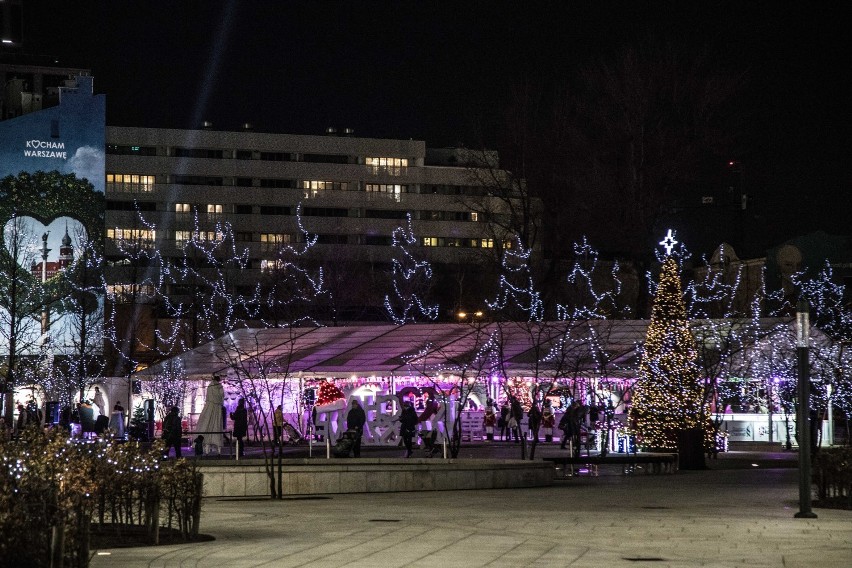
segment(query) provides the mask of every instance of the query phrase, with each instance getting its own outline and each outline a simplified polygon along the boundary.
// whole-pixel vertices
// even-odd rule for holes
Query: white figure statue
[[[221,448],[223,444],[223,434],[222,411],[224,400],[224,390],[219,377],[215,375],[207,388],[205,402],[203,408],[196,425],[196,431],[201,433],[204,438],[203,442],[204,444],[206,453],[211,453],[215,450],[217,454],[221,454]]]

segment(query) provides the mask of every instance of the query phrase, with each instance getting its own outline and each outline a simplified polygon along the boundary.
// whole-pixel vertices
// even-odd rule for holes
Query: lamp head
[[[796,313],[796,338],[797,347],[808,347],[809,343],[809,330],[810,326],[809,321],[809,306],[807,300],[801,297],[798,301]]]

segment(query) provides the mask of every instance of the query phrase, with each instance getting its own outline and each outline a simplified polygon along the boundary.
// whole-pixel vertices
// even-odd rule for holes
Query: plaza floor
[[[600,477],[581,475],[557,480],[552,487],[529,489],[338,495],[273,501],[268,499],[207,499],[203,505],[202,532],[216,537],[214,541],[193,544],[100,550],[91,567],[252,567],[343,566],[386,567],[525,566],[618,567],[645,565],[680,567],[800,567],[849,568],[852,564],[852,511],[815,508],[818,519],[793,519],[798,507],[797,470],[790,467],[790,455],[733,452],[711,463],[708,471],[682,471],[674,475],[621,475],[619,469],[602,470]],[[490,453],[515,450],[502,445],[490,448]]]

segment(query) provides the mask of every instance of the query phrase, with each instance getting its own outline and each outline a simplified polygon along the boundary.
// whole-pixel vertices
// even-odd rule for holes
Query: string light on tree
[[[438,315],[438,305],[429,305],[423,302],[420,293],[428,289],[432,274],[432,269],[429,263],[416,258],[411,252],[417,243],[417,238],[413,232],[410,212],[407,216],[407,226],[394,229],[392,236],[393,251],[401,253],[393,258],[392,277],[394,296],[386,295],[384,302],[385,308],[392,320],[399,325],[416,321],[418,317],[418,313],[426,319],[435,320]]]
[[[669,253],[663,264],[641,360],[638,380],[635,386],[630,413],[640,444],[643,448],[676,449],[678,432],[685,429],[702,428],[708,439],[712,441],[712,425],[703,395],[703,387],[700,370],[696,362],[697,352],[695,341],[690,331],[681,287],[678,263],[670,254],[675,242],[670,230],[668,236],[660,243]]]

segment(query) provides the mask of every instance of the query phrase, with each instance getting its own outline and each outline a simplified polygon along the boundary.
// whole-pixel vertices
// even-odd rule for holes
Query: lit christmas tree
[[[630,417],[636,431],[639,445],[647,449],[673,449],[677,447],[678,431],[699,428],[704,429],[706,441],[712,439],[712,427],[708,409],[703,407],[703,387],[700,370],[696,362],[697,351],[695,341],[689,329],[686,310],[682,294],[677,261],[671,255],[671,246],[675,242],[670,232],[665,242],[668,254],[664,260],[640,365],[638,380],[634,388]]]

